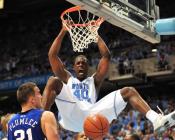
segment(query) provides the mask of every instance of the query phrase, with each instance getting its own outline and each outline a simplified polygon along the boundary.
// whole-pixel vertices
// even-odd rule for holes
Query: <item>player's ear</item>
[[[32,103],[34,104],[36,102],[35,98],[32,98]]]
[[[35,103],[35,99],[32,95],[29,99],[29,102],[33,104]]]

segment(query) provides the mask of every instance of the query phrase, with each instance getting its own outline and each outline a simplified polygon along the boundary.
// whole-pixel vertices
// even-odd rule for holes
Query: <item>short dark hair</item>
[[[139,135],[134,133],[135,134],[131,134],[131,138],[133,138],[135,140],[140,140],[140,139]]]
[[[85,59],[88,64],[88,60],[86,56],[82,54],[79,55],[77,55],[74,59],[74,65],[75,63],[77,58],[81,57]]]
[[[38,86],[34,83],[32,82],[28,82],[23,84],[18,88],[17,93],[17,100],[21,106],[22,105],[25,104],[28,100],[30,96],[35,96],[34,89],[34,87]]]

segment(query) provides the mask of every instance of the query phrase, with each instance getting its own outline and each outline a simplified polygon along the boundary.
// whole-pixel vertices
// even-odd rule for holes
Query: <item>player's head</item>
[[[87,138],[85,134],[82,132],[81,132],[76,135],[75,136],[75,140],[89,140],[89,138]]]
[[[17,99],[20,104],[22,107],[26,105],[30,105],[32,107],[37,108],[41,108],[41,101],[42,97],[40,91],[40,90],[35,83],[31,82],[28,82],[23,84],[18,88],[17,93]]]
[[[87,77],[88,71],[88,60],[86,56],[84,55],[77,55],[79,56],[75,56],[77,57],[75,58],[73,67],[75,72],[78,79],[83,80]]]
[[[140,137],[136,134],[128,134],[130,135],[126,135],[124,138],[124,140],[140,140]]]

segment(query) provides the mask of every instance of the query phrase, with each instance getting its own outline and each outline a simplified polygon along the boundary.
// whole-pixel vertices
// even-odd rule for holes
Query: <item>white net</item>
[[[98,40],[98,30],[100,26],[100,25],[103,21],[103,19],[92,14],[84,10],[79,9],[79,10],[64,13],[64,15],[62,19],[63,20],[63,24],[67,29],[70,35],[72,42],[73,50],[77,52],[83,52],[84,49],[89,47],[88,46],[88,45],[93,42],[97,42]],[[78,14],[78,18],[77,20],[77,16]]]

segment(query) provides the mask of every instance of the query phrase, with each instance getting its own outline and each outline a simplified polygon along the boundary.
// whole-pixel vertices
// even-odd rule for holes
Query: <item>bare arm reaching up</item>
[[[99,35],[98,40],[98,46],[101,56],[102,56],[98,65],[97,70],[94,76],[95,81],[96,89],[99,90],[102,83],[104,79],[107,74],[109,68],[110,58],[110,52],[102,38]]]
[[[65,27],[63,26],[59,34],[55,39],[50,48],[48,55],[49,57],[49,61],[51,65],[52,69],[52,70],[56,76],[60,78],[60,80],[66,83],[67,83],[68,80],[70,76],[70,74],[65,68],[61,60],[58,56],[58,54],[60,50],[62,41],[67,31]]]

